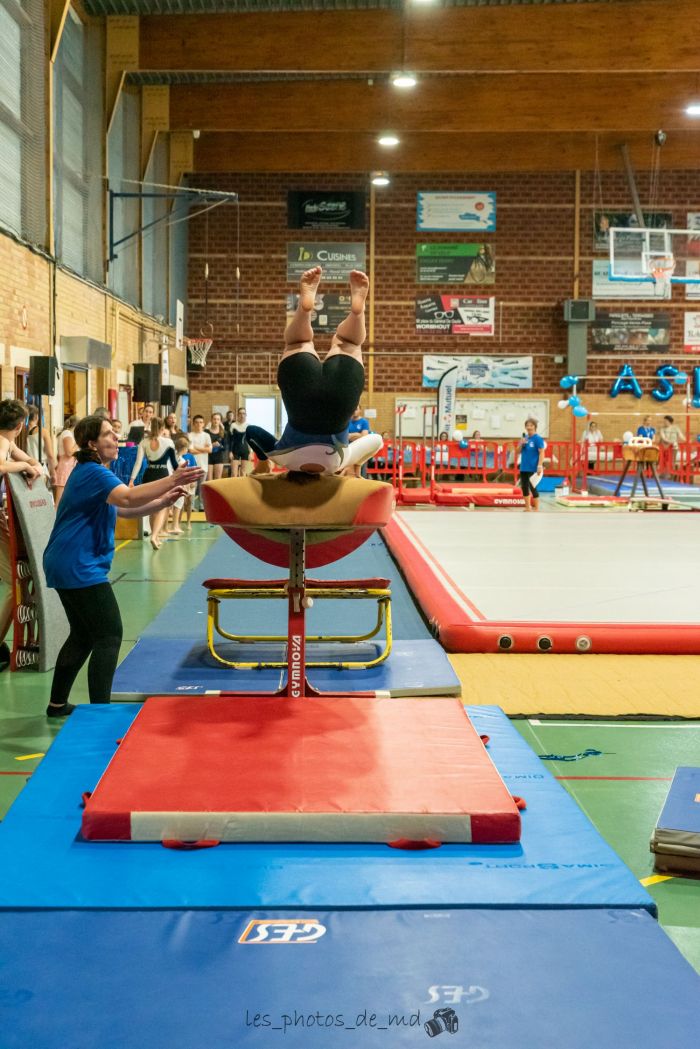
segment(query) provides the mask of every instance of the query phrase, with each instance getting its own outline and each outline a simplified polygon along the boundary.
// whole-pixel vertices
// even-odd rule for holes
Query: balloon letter
[[[693,380],[691,404],[693,408],[700,408],[700,366],[695,366],[693,369]]]
[[[673,384],[671,380],[675,380],[679,373],[679,369],[673,365],[660,365],[656,370],[655,373],[659,379],[659,384],[651,392],[651,396],[657,401],[662,403],[667,401],[673,396]]]
[[[642,399],[642,391],[638,381],[630,364],[624,364],[621,368],[618,376],[612,386],[610,392],[610,396],[614,398],[620,393],[632,393],[637,399]],[[700,368],[696,369],[700,372]]]

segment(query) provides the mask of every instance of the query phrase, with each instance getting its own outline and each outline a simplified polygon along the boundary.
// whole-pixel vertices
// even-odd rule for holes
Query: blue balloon
[[[570,407],[575,409],[580,403],[580,398],[576,395],[570,395],[568,399]]]
[[[619,393],[632,393],[637,399],[641,399],[643,395],[642,390],[630,364],[624,364],[621,368],[619,373],[610,390],[610,396],[613,398],[617,397]]]
[[[679,373],[679,369],[673,365],[668,364],[666,365],[660,365],[655,372],[659,380],[659,385],[651,391],[651,396],[658,402],[662,403],[668,401],[673,395],[673,385],[671,380],[675,380]]]
[[[468,448],[470,443],[466,440],[460,440],[459,444],[459,448],[463,450]]]
[[[569,375],[564,377],[560,380],[560,387],[563,389],[569,389],[576,385],[578,381],[578,376]]]
[[[686,373],[679,371],[677,375],[674,377],[673,381],[678,385],[684,385],[688,381],[688,377]]]
[[[700,409],[700,366],[695,366],[693,369],[693,380],[691,404],[692,408]]]
[[[589,414],[587,409],[582,405],[578,405],[572,410],[575,417],[581,418],[585,417]]]

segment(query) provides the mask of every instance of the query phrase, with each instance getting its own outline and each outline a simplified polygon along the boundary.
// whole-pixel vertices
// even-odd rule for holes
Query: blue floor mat
[[[700,487],[662,479],[661,484],[664,494],[678,501],[687,501],[700,503]],[[589,493],[603,495],[613,494],[620,480],[620,476],[600,477],[589,475],[587,482]],[[630,495],[634,478],[633,474],[629,472],[621,488],[620,495],[626,497]],[[653,478],[647,476],[646,481],[650,496],[658,496],[658,488]],[[639,496],[644,496],[642,484],[638,481],[635,494]]]
[[[237,670],[223,666],[213,659],[205,643],[158,637],[144,637],[136,643],[117,669],[112,685],[112,700],[129,702],[157,694],[199,694],[224,691],[269,693],[277,691],[286,679],[286,669]],[[461,695],[460,681],[441,645],[433,639],[396,641],[388,659],[375,667],[362,670],[345,670],[307,667],[307,676],[312,686],[322,691],[384,691],[394,696],[429,695]],[[362,654],[377,655],[377,646],[364,644],[360,646],[307,646],[307,660],[317,651],[327,658],[343,656],[352,660]],[[261,659],[264,655],[259,646],[245,646],[242,650],[230,642],[216,647],[227,657]],[[286,646],[263,646],[277,658],[284,656]]]
[[[697,1043],[697,1003],[700,998],[700,979],[657,924],[645,911],[600,910],[534,911],[455,910],[266,912],[172,911],[15,913],[0,915],[0,1038],[4,1049],[196,1049],[202,1047],[321,1049],[395,1049],[426,1044],[426,1037],[447,1034],[443,1045],[479,1049],[593,1049],[689,1049]]]
[[[201,584],[205,579],[220,577],[251,579],[285,578],[288,570],[263,563],[237,546],[223,534],[192,574],[144,631],[142,637],[206,639],[206,592]],[[430,637],[430,633],[382,539],[374,534],[361,548],[333,564],[308,571],[310,577],[324,579],[346,579],[370,577],[386,577],[390,579],[394,636],[398,641]],[[308,633],[362,633],[371,628],[376,620],[375,604],[372,600],[317,600],[307,617]],[[237,600],[223,603],[221,611],[222,626],[234,633],[286,634],[286,602],[270,600]]]
[[[478,731],[491,737],[489,752],[510,791],[527,799],[520,844],[499,846],[451,845],[427,851],[403,851],[382,845],[360,844],[338,845],[221,845],[212,849],[182,852],[147,843],[86,843],[80,837],[82,793],[93,789],[139,707],[137,705],[79,706],[0,826],[0,908],[250,908],[544,907],[610,907],[654,909],[654,902],[548,771],[498,707],[467,708]],[[261,761],[283,760],[282,756],[261,754]]]

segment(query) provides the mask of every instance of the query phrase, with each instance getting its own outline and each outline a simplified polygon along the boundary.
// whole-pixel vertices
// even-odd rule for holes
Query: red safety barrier
[[[465,446],[456,441],[436,441],[434,445],[430,442],[417,439],[387,442],[377,457],[368,464],[367,474],[373,478],[391,481],[397,490],[399,504],[436,503],[436,489],[453,490],[460,485],[517,484],[519,479],[518,464],[522,441],[517,438],[508,440],[469,440]],[[548,439],[545,454],[545,475],[561,476],[571,491],[587,489],[589,478],[621,475],[624,469],[622,441],[605,441],[593,444]],[[677,448],[661,447],[658,470],[661,477],[686,484],[693,484],[700,473],[700,443],[682,442]]]

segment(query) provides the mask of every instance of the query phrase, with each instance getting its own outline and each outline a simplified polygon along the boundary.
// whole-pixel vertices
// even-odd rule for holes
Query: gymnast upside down
[[[384,440],[378,434],[368,434],[350,443],[348,432],[349,421],[360,400],[364,385],[364,369],[361,346],[366,336],[364,312],[370,282],[364,272],[353,270],[350,275],[351,306],[348,315],[338,326],[325,359],[322,363],[314,347],[311,315],[322,272],[319,266],[305,272],[301,278],[298,306],[285,331],[285,348],[278,367],[277,379],[288,417],[287,425],[279,441],[262,427],[249,425],[245,437],[262,464],[269,460],[290,471],[290,476],[335,474],[366,461],[381,449]]]

